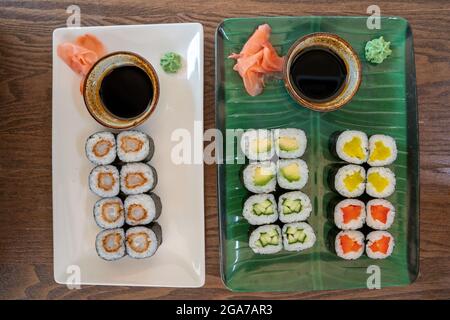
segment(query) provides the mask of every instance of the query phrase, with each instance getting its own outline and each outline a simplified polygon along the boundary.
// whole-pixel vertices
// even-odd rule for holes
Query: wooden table
[[[200,289],[144,288],[87,286],[79,290],[68,290],[65,286],[56,284],[53,279],[52,254],[51,115],[52,58],[51,53],[53,29],[65,26],[67,15],[65,9],[74,2],[81,6],[81,26],[100,25],[193,22],[201,22],[205,29],[205,129],[214,128],[214,34],[217,24],[225,17],[269,15],[365,15],[367,7],[373,0],[364,5],[360,0],[344,1],[252,1],[232,0],[220,5],[212,1],[176,1],[172,0],[132,1],[113,0],[109,1],[0,1],[0,249],[0,299],[172,299],[196,299],[291,298],[295,299],[372,298],[384,299],[405,298],[433,299],[450,297],[450,32],[450,4],[446,1],[376,1],[384,15],[398,15],[409,19],[414,32],[420,117],[421,245],[420,257],[421,269],[419,279],[412,286],[377,290],[326,291],[305,293],[247,294],[232,293],[223,287],[219,273],[219,252],[216,198],[216,166],[205,166],[206,254],[206,285]]]

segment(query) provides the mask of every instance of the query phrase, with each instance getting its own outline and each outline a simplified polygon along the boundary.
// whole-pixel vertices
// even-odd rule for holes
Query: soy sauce
[[[100,88],[100,97],[105,107],[115,116],[126,119],[137,117],[145,111],[153,99],[153,89],[152,82],[148,75],[141,68],[134,66],[121,66],[114,69],[103,78]]]
[[[347,75],[347,70],[344,61],[335,53],[330,50],[323,48],[311,48],[299,53],[298,57],[295,57],[291,66],[290,73],[291,80],[295,87],[298,93],[308,100],[323,101],[327,101],[332,99],[339,94],[344,85]]]

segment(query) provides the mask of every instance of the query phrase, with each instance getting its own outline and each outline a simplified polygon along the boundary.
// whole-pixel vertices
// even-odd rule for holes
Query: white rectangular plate
[[[183,129],[191,134],[192,146],[203,144],[203,27],[196,23],[179,24],[66,28],[54,30],[53,37],[53,116],[52,122],[53,206],[54,277],[56,282],[104,285],[190,287],[201,287],[204,283],[205,271],[203,163],[176,165],[171,159],[171,150],[178,143],[170,138],[175,129]],[[162,216],[158,219],[163,231],[163,242],[154,256],[148,259],[136,260],[126,257],[114,262],[104,261],[97,256],[95,248],[95,236],[100,231],[93,218],[92,208],[98,198],[89,191],[88,176],[93,166],[86,158],[84,150],[85,141],[90,134],[105,129],[94,120],[87,111],[79,88],[81,79],[56,54],[57,44],[73,40],[84,33],[90,33],[98,37],[104,44],[108,53],[116,51],[132,51],[144,57],[154,66],[160,81],[160,99],[156,109],[149,119],[139,128],[152,136],[155,143],[155,154],[151,162],[158,172],[158,184],[154,192],[161,197],[163,207]],[[183,58],[183,70],[173,75],[166,74],[159,65],[160,57],[168,51],[178,52]]]

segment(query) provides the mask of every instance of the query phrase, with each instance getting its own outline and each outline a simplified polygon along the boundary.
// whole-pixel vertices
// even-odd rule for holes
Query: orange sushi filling
[[[93,149],[93,153],[94,153],[96,157],[102,157],[109,153],[110,150],[113,146],[111,142],[107,140],[100,140],[94,145]]]
[[[382,205],[372,205],[371,208],[371,214],[374,220],[377,220],[385,224],[387,221],[387,217],[390,210],[389,208],[385,207]]]
[[[143,142],[139,139],[132,137],[131,137],[126,136],[121,138],[121,149],[126,152],[137,152],[141,150],[143,146]]]
[[[359,218],[361,211],[361,206],[355,205],[349,205],[347,206],[341,209],[341,210],[343,214],[343,222],[346,224],[353,220],[355,220]]]
[[[119,202],[108,202],[110,203],[105,203],[102,207],[102,216],[104,220],[110,223],[112,223],[116,221],[120,218],[120,214],[122,210],[121,205]]]
[[[108,173],[102,172],[98,174],[98,187],[101,189],[108,191],[112,189],[115,183],[115,179],[112,173]]]
[[[346,254],[350,252],[357,252],[361,249],[362,245],[358,243],[359,242],[346,235],[342,235],[340,238],[340,243],[343,253]]]
[[[133,234],[132,234],[127,237],[127,242],[130,247],[135,251],[139,253],[142,253],[148,250],[149,246],[150,248],[151,241],[148,236],[145,232],[141,232]]]
[[[103,238],[102,243],[103,241],[103,246],[104,250],[110,253],[112,252],[116,252],[120,247],[121,245],[122,237],[120,234],[116,233],[111,233]]]
[[[386,236],[382,236],[382,238],[373,242],[369,247],[372,251],[373,252],[380,252],[384,254],[386,254],[388,250],[390,241],[391,240],[390,237]]]
[[[133,221],[138,222],[147,218],[148,214],[147,210],[140,205],[138,204],[133,204],[129,206],[127,214],[128,219]]]
[[[145,184],[148,180],[144,174],[140,172],[135,172],[137,173],[128,173],[125,179],[125,184],[128,189],[133,189],[141,186]]]

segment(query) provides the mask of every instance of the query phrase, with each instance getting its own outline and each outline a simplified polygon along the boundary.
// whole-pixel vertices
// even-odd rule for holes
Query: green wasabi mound
[[[160,61],[160,64],[163,69],[166,73],[174,73],[178,72],[181,68],[182,67],[181,56],[178,54],[174,52],[168,52],[163,55],[163,56]]]
[[[390,48],[390,42],[384,40],[383,36],[380,37],[367,42],[365,48],[365,54],[366,60],[372,63],[379,64],[383,62],[392,52]]]

